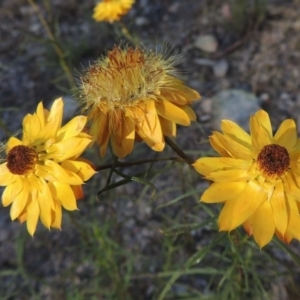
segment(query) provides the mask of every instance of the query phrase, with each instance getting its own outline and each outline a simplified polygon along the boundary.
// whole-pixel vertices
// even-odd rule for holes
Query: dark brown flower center
[[[290,164],[290,159],[289,154],[286,148],[276,144],[270,144],[272,145],[267,145],[262,149],[257,158],[257,161],[260,169],[264,174],[264,175],[272,177],[279,177],[283,175],[288,168]]]
[[[17,175],[23,175],[27,174],[31,171],[32,171],[37,159],[37,154],[34,149],[28,147],[23,145],[20,145],[13,147],[9,152],[7,156],[7,166],[10,172]]]

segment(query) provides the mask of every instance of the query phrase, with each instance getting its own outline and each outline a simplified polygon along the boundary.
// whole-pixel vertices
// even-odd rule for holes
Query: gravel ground
[[[202,146],[213,126],[214,119],[212,99],[218,92],[229,89],[243,90],[257,96],[260,106],[269,111],[274,127],[287,118],[294,118],[300,128],[299,64],[300,60],[300,1],[269,1],[265,11],[256,9],[250,5],[246,12],[238,12],[232,4],[238,1],[172,0],[139,0],[123,21],[127,27],[147,48],[162,49],[180,53],[184,59],[178,66],[186,82],[201,93],[202,101],[195,103],[194,107],[199,119],[190,129],[179,128],[177,143],[196,158],[195,150],[208,150],[209,146]],[[117,224],[112,233],[117,242],[133,253],[138,253],[134,266],[136,273],[148,271],[154,273],[159,270],[164,259],[160,254],[163,246],[161,230],[176,221],[199,223],[205,219],[206,213],[197,206],[198,193],[185,199],[184,204],[168,208],[156,209],[161,205],[193,187],[199,191],[207,185],[187,167],[179,166],[180,177],[172,169],[152,180],[158,193],[150,200],[151,188],[137,184],[125,185],[112,192],[101,195],[99,202],[95,200],[95,191],[105,184],[107,173],[100,173],[86,188],[86,199],[79,203],[80,212],[75,212],[72,220],[65,214],[62,232],[54,230],[50,232],[41,227],[33,239],[27,235],[25,226],[10,221],[8,208],[0,208],[0,274],[4,271],[0,285],[0,299],[36,299],[31,295],[36,295],[37,299],[68,299],[66,291],[71,286],[81,288],[97,273],[95,267],[81,250],[82,243],[75,220],[89,220],[91,209],[101,225],[113,219]],[[48,105],[57,97],[64,96],[68,101],[66,118],[70,117],[74,110],[73,99],[76,93],[64,75],[45,29],[41,24],[36,10],[25,0],[0,0],[0,117],[5,126],[0,124],[0,139],[4,141],[10,134],[19,131],[24,114],[33,112],[38,102],[42,100]],[[111,24],[95,23],[91,18],[94,1],[50,0],[37,2],[43,15],[53,29],[67,55],[76,84],[81,71],[120,40]],[[180,250],[178,260],[183,262],[196,250],[209,242],[212,229],[199,229],[178,237],[174,244],[184,243],[186,247]],[[145,280],[135,282],[137,291],[131,290],[132,299],[155,299],[155,281]],[[270,287],[271,299],[296,299],[284,280]],[[138,145],[135,157],[154,156],[144,145]],[[192,283],[201,289],[206,280]],[[289,260],[284,256],[279,259],[290,265]],[[291,245],[299,253],[298,242]],[[132,174],[141,170],[132,168]],[[165,154],[173,155],[170,149]],[[186,212],[193,211],[193,217]]]

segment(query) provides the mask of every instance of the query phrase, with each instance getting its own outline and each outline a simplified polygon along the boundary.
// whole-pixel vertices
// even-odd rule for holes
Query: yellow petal
[[[75,158],[81,155],[84,151],[89,145],[92,141],[91,140],[87,138],[82,138],[74,137],[54,144],[46,151],[48,152],[47,157],[49,159],[53,159],[58,162],[60,162],[71,158]]]
[[[218,139],[218,141],[223,149],[227,152],[228,152],[231,157],[241,159],[252,159],[254,156],[254,152],[253,154],[252,147],[247,147],[249,146],[244,143],[243,144],[234,138],[234,139],[227,135],[223,135],[217,132],[214,132],[214,136]]]
[[[225,171],[238,169],[239,170],[248,170],[251,165],[252,162],[248,160],[237,159],[226,157],[205,157],[198,159],[192,166],[194,167],[197,172],[206,176],[215,171]]]
[[[289,217],[288,220],[288,224],[287,229],[285,235],[285,240],[287,240],[287,237],[288,235],[299,240],[300,240],[300,229],[299,231],[300,225],[300,217],[298,208],[296,202],[294,198],[287,195],[288,213]]]
[[[48,185],[46,181],[40,178],[38,178],[34,184],[32,180],[30,182],[32,185],[37,184],[38,188],[35,193],[32,193],[32,199],[37,201],[39,205],[40,209],[40,212],[41,220],[45,227],[50,228],[52,220],[51,215],[52,217],[52,215],[51,211],[55,209],[55,204],[53,200],[51,192]]]
[[[2,203],[4,207],[10,205],[21,192],[23,188],[23,184],[22,180],[18,177],[15,179],[17,179],[16,181],[8,185],[5,189],[2,195]]]
[[[115,142],[119,145],[121,145],[123,137],[122,131],[123,127],[122,125],[124,121],[124,114],[122,111],[118,110],[117,109],[114,113],[113,117],[111,120],[110,125],[111,139],[113,135],[114,139],[115,137]]]
[[[115,110],[114,113],[112,120],[111,118],[110,126],[110,130],[111,134],[110,139],[113,151],[119,158],[123,158],[126,154],[125,151],[122,146],[123,138],[123,129],[124,117],[124,112],[119,110]]]
[[[66,184],[79,185],[83,183],[83,182],[80,177],[72,172],[70,172],[66,170],[58,164],[55,162],[51,160],[45,160],[44,165],[38,165],[35,172],[36,176],[40,177],[48,181],[64,183]]]
[[[99,144],[100,148],[100,153],[101,157],[104,157],[106,154],[107,147],[110,135],[109,131],[108,130],[104,132],[102,139],[101,144]]]
[[[245,188],[241,194],[236,198],[231,200],[227,200],[220,214],[219,219],[219,224],[220,230],[230,231],[234,229],[246,221],[267,199],[267,194],[265,190],[255,181],[251,180],[247,184]]]
[[[159,115],[166,119],[181,125],[186,126],[190,125],[190,119],[186,112],[185,112],[180,108],[166,99],[163,99],[163,101],[156,102],[155,105],[157,111]]]
[[[27,203],[29,196],[29,186],[26,180],[22,180],[22,188],[20,192],[16,195],[14,197],[10,211],[10,215],[12,220],[15,220],[22,212]],[[17,186],[16,184],[16,188],[20,188]]]
[[[271,206],[273,213],[275,226],[278,231],[279,231],[283,236],[287,228],[288,220],[288,214],[286,204],[285,195],[283,185],[281,181],[277,181],[274,191],[269,201],[270,201]]]
[[[192,121],[196,121],[197,118],[195,113],[191,107],[186,105],[184,106],[179,106],[188,116],[191,122]]]
[[[231,225],[231,216],[235,206],[238,198],[234,199],[233,199],[226,201],[221,211],[219,216],[218,221],[219,230],[222,231],[230,231],[233,229]]]
[[[98,116],[93,118],[92,121],[90,131],[90,133],[94,138],[97,142],[98,145],[102,145],[104,138],[104,134],[107,138],[108,132],[107,114],[99,112],[99,114]]]
[[[283,179],[284,191],[288,194],[297,199],[300,199],[300,190],[296,181],[296,177],[291,170],[289,170],[284,174]]]
[[[250,179],[251,177],[248,170],[227,170],[225,171],[221,171],[211,172],[208,176],[207,174],[206,179],[219,182],[224,182],[233,181],[231,182],[238,181],[246,181]]]
[[[12,137],[8,140],[6,148],[6,153],[8,153],[11,149],[15,147],[15,146],[22,145],[22,142],[18,139],[14,137]]]
[[[161,94],[162,98],[166,99],[175,104],[176,105],[185,105],[189,102],[185,97],[174,90],[175,91],[164,90],[166,91],[162,91]]]
[[[159,123],[160,122],[163,134],[163,135],[167,136],[171,136],[175,137],[176,135],[176,124],[173,122],[165,119],[159,116],[158,115],[159,119]]]
[[[57,98],[53,103],[50,109],[50,110],[49,114],[47,118],[47,122],[52,123],[53,127],[52,129],[53,133],[56,133],[57,131],[61,126],[63,114],[63,108],[64,104],[62,98]]]
[[[125,150],[125,155],[126,155],[132,152],[134,146],[135,136],[135,123],[131,118],[125,117],[124,119],[122,131],[123,133],[122,145]]]
[[[231,199],[236,198],[242,193],[245,188],[246,184],[246,182],[223,182],[219,183],[214,183],[205,191],[201,197],[201,201],[207,203],[214,203],[223,202]]]
[[[42,130],[43,129],[41,124],[40,121],[40,120],[36,113],[32,115],[28,114],[23,120],[23,137],[22,139],[24,144],[28,144],[32,145],[39,137]]]
[[[112,131],[111,136],[111,142],[114,153],[120,158],[122,158],[132,152],[134,144],[135,136],[135,123],[131,118],[124,116],[122,116],[122,118],[118,124],[116,124],[117,127]]]
[[[28,204],[27,207],[25,207],[22,213],[18,216],[18,220],[21,224],[27,220],[27,210]]]
[[[226,157],[230,157],[231,155],[224,147],[223,142],[222,144],[219,138],[222,134],[218,132],[213,132],[213,135],[209,137],[209,139],[210,143],[214,150],[220,154],[221,156]]]
[[[255,240],[260,247],[261,248],[267,244],[271,241],[275,231],[275,226],[273,216],[273,212],[270,203],[270,201],[265,201],[256,211],[253,215],[252,218],[253,235]]]
[[[251,142],[252,144],[251,136],[246,132],[237,124],[229,120],[222,120],[221,125],[221,129],[225,135],[229,136],[230,138],[235,140],[246,147],[250,149],[252,148]]]
[[[266,131],[268,135],[270,140],[271,140],[272,136],[273,136],[272,132],[272,128],[269,116],[267,112],[263,110],[258,110],[254,115],[257,119],[261,125]]]
[[[13,182],[17,180],[16,177],[16,175],[12,174],[7,167],[7,163],[2,163],[4,164],[0,164],[0,186],[6,186],[13,183]]]
[[[263,147],[269,144],[271,144],[272,140],[270,136],[270,132],[268,132],[261,122],[262,120],[257,117],[257,114],[254,115],[250,117],[250,129],[252,140],[253,149],[255,153],[260,151]]]
[[[65,160],[67,161],[62,162],[61,165],[64,169],[74,173],[78,175],[83,181],[85,181],[91,178],[96,172],[88,163],[81,161]]]
[[[27,229],[30,235],[33,236],[35,232],[40,213],[39,206],[36,200],[32,200],[28,206],[27,211]]]
[[[71,211],[77,209],[77,205],[75,196],[70,186],[70,185],[60,183],[56,182],[49,182],[48,184],[53,197],[62,204],[62,206],[66,209]]]
[[[201,97],[199,93],[195,90],[187,86],[180,80],[170,75],[171,79],[170,81],[174,84],[174,90],[178,93],[185,97],[188,101],[189,102],[200,99]]]
[[[36,114],[39,120],[39,122],[41,126],[42,129],[45,125],[45,116],[43,104],[44,103],[40,102],[37,107]]]
[[[78,136],[79,133],[82,132],[87,120],[87,117],[83,116],[78,116],[76,117],[75,117],[71,120],[65,125],[58,130],[57,135],[57,141],[62,141],[60,140],[67,139],[73,137]]]
[[[51,227],[59,229],[61,229],[62,214],[62,210],[61,205],[58,201],[55,201],[55,209],[53,221],[51,225]]]
[[[296,144],[297,138],[297,136],[296,125],[294,121],[290,119],[283,121],[279,128],[274,137],[274,142],[279,145],[286,148],[289,152],[293,149]]]
[[[146,142],[146,144],[156,151],[162,151],[164,148],[165,144],[160,124],[157,113],[156,112],[153,101],[151,101],[145,106],[144,117],[141,119],[136,119],[136,131],[139,136]]]
[[[56,136],[58,130],[61,126],[63,114],[63,103],[62,98],[59,98],[54,101],[48,114],[46,120],[45,125],[39,134],[39,138],[42,140],[47,140],[55,136]]]
[[[41,220],[43,224],[46,228],[50,229],[50,228],[52,221],[52,215],[51,210],[55,208],[55,205],[49,188],[47,183],[43,180],[40,180],[40,187],[39,191],[35,194],[33,194],[33,200],[36,200],[39,205],[40,215]]]

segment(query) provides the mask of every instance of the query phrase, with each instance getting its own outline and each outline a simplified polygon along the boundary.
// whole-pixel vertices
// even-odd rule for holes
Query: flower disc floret
[[[19,145],[14,147],[8,152],[7,157],[7,167],[12,174],[21,175],[25,175],[28,173],[33,171],[37,158],[37,154],[35,150],[29,147],[23,145]]]
[[[262,109],[250,117],[250,126],[251,136],[231,120],[223,120],[221,125],[222,133],[214,132],[210,139],[212,146],[222,157],[206,157],[198,159],[193,165],[195,169],[214,183],[201,195],[201,201],[208,203],[224,203],[218,221],[220,231],[231,231],[242,224],[248,235],[252,235],[261,248],[270,242],[274,234],[284,241],[288,243],[294,238],[300,240],[300,218],[299,214],[300,202],[300,169],[299,165],[300,149],[300,141],[297,137],[296,125],[294,121],[290,119],[284,121],[280,126],[277,132],[273,136],[269,115]]]
[[[263,147],[257,158],[257,162],[262,173],[267,177],[275,177],[277,178],[282,176],[287,170],[290,165],[290,159],[289,154],[286,148],[279,145],[273,144],[269,145],[267,145]]]
[[[154,151],[162,151],[165,145],[164,136],[176,136],[176,124],[187,126],[196,118],[195,114],[189,106],[191,102],[200,98],[199,94],[194,90],[184,85],[184,83],[175,77],[176,73],[174,66],[177,57],[166,59],[161,55],[153,52],[146,52],[139,48],[123,48],[116,47],[101,59],[90,67],[81,78],[81,98],[83,106],[88,110],[88,118],[91,122],[91,129],[90,134],[94,136],[100,148],[100,152],[103,157],[106,153],[107,145],[110,140],[114,153],[121,158],[127,155],[132,151],[135,140],[144,140]]]
[[[92,137],[82,131],[86,122],[86,116],[77,116],[65,125],[61,126],[63,110],[63,99],[56,99],[49,111],[43,108],[43,104],[39,103],[36,113],[32,115],[28,114],[23,120],[23,135],[21,140],[15,137],[9,139],[6,146],[6,161],[0,165],[0,186],[6,187],[2,195],[2,202],[5,207],[11,205],[10,214],[12,220],[17,219],[21,222],[27,221],[27,228],[30,234],[34,234],[39,218],[45,227],[61,228],[62,207],[68,210],[77,210],[76,200],[83,197],[81,185],[96,172],[87,161],[83,161],[80,156],[83,152],[92,142]]]

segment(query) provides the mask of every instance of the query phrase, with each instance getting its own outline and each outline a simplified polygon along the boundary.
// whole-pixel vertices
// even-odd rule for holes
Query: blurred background
[[[179,128],[176,143],[194,159],[212,152],[207,137],[213,131],[219,129],[220,119],[230,118],[247,129],[250,115],[262,108],[268,111],[275,129],[285,118],[294,118],[299,128],[300,116],[299,64],[300,60],[300,0],[137,0],[127,15],[118,23],[94,22],[92,15],[96,1],[56,0],[0,0],[0,138],[2,142],[21,128],[22,120],[26,113],[32,113],[42,99],[47,107],[59,96],[65,99],[65,121],[80,111],[77,103],[80,74],[95,60],[105,54],[116,44],[132,44],[123,33],[125,26],[132,38],[149,50],[178,53],[184,58],[178,66],[179,73],[187,84],[201,93],[202,99],[192,104],[198,118],[189,128]],[[199,203],[201,192],[209,185],[187,165],[163,162],[121,169],[125,175],[143,178],[105,191],[109,170],[101,171],[85,185],[85,198],[78,203],[79,211],[64,213],[62,231],[46,229],[40,225],[33,239],[27,232],[26,226],[10,220],[8,208],[0,208],[0,299],[131,299],[135,300],[178,299],[270,299],[275,300],[300,299],[300,270],[295,261],[299,262],[299,243],[294,241],[288,249],[282,249],[276,240],[261,250],[241,229],[230,234],[218,232],[216,220],[220,207]],[[173,156],[172,149],[166,148],[163,154],[152,153],[144,144],[138,144],[127,160]],[[111,155],[100,159],[97,148],[91,148],[87,154],[97,166],[112,162]],[[118,182],[122,177],[114,176],[111,183]],[[238,238],[240,245],[234,242]]]

